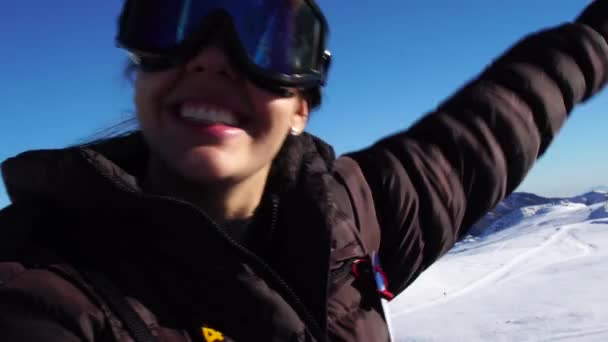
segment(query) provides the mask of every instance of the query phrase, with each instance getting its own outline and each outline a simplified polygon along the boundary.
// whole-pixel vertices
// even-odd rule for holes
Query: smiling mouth
[[[195,104],[186,102],[176,108],[177,116],[182,119],[189,122],[201,125],[222,125],[232,127],[241,127],[244,123],[240,116],[230,110],[216,106],[205,104]]]

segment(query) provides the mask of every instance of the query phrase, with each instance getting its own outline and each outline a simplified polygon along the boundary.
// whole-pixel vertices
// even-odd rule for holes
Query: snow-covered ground
[[[396,341],[608,341],[608,194],[595,192],[567,200],[516,209],[492,222],[487,228],[489,233],[460,243],[447,255],[421,275],[414,284],[390,304],[392,323]]]

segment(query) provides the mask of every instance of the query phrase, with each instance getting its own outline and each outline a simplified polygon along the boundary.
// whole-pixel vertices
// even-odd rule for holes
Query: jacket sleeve
[[[574,105],[587,99],[600,90],[606,82],[608,69],[608,1],[600,0],[593,3],[576,21],[530,35],[518,43],[494,62],[478,77],[406,131],[384,138],[370,147],[347,155],[358,162],[372,190],[375,205],[382,232],[380,253],[392,292],[400,293],[426,268],[449,250],[468,228],[518,186],[537,158],[543,154],[567,118]]]
[[[104,314],[80,289],[55,273],[44,268],[36,269],[28,269],[21,262],[0,261],[0,341],[39,341],[48,342],[94,341],[96,336],[101,336],[107,327]]]

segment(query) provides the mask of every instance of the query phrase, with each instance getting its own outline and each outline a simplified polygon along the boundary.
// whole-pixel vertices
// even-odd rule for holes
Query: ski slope
[[[389,305],[395,341],[608,341],[608,193],[596,192],[566,200],[516,209],[492,222],[486,229],[487,233],[460,243],[447,255],[421,275],[414,284]]]

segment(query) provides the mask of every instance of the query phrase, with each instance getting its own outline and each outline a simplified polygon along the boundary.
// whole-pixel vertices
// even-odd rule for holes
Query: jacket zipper
[[[279,200],[278,196],[274,195],[272,197],[272,214],[271,225],[269,231],[269,241],[273,241],[275,235],[276,229],[276,225],[278,218]]]
[[[227,241],[236,249],[262,268],[270,277],[283,291],[283,293],[289,297],[294,305],[294,309],[298,312],[307,325],[312,334],[316,336],[319,341],[327,341],[322,329],[309,310],[295,292],[283,278],[272,267],[256,254],[240,244],[221,229],[222,228],[201,209],[189,202],[172,197],[159,195],[152,195],[141,193],[118,181],[111,176],[103,172],[93,165],[92,166],[98,173],[120,189],[127,192],[140,197],[147,197],[153,199],[165,200],[171,202],[187,206],[193,209],[205,220],[212,226],[217,233]],[[271,227],[271,233],[274,233],[277,219],[278,219],[278,199],[273,196],[273,209]],[[90,159],[85,155],[86,160]]]

